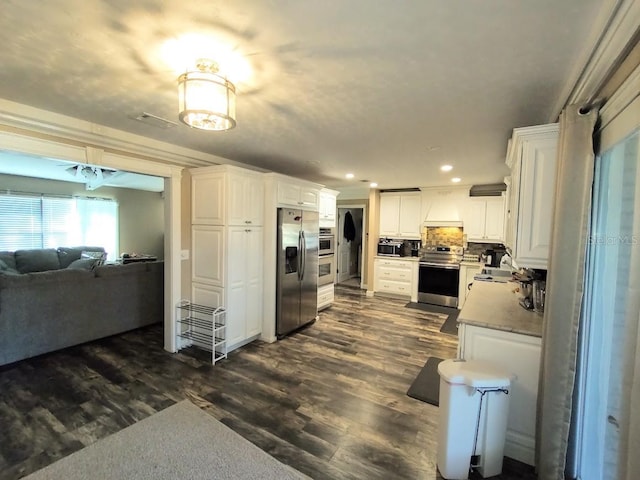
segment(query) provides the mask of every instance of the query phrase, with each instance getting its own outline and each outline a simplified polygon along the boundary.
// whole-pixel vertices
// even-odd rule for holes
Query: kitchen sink
[[[510,270],[488,267],[484,267],[481,272],[483,274],[488,275],[494,277],[506,277],[508,278],[512,276],[512,274]]]
[[[480,273],[474,276],[474,280],[492,282],[505,283],[512,279],[512,274],[509,270],[505,270],[497,268],[485,267]]]

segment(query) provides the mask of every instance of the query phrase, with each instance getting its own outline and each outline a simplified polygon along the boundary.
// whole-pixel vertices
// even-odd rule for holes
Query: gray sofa
[[[117,265],[100,265],[99,252],[105,252],[101,247],[75,247],[71,248],[27,250],[19,250],[15,252],[0,252],[0,366],[9,363],[162,321],[163,317],[164,265],[163,261]],[[98,252],[95,258],[83,258],[83,253]]]

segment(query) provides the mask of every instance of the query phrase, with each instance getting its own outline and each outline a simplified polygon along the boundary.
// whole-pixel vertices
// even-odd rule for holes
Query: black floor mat
[[[440,378],[437,370],[439,363],[444,360],[436,357],[429,357],[427,361],[412,384],[407,392],[408,396],[425,402],[437,406],[439,405],[439,394]]]
[[[447,307],[423,303],[417,303],[411,302],[405,305],[406,308],[411,308],[433,313],[448,314],[448,317],[440,328],[440,332],[443,333],[457,336],[458,334],[457,319],[460,311],[457,308]]]

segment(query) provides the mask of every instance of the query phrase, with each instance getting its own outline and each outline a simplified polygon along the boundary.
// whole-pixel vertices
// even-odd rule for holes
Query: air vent
[[[168,120],[151,114],[149,113],[144,112],[130,116],[133,119],[154,127],[165,129],[170,128],[177,126],[177,123]]]
[[[473,197],[478,196],[501,196],[502,192],[506,191],[506,183],[498,183],[496,184],[474,185],[470,188],[469,196]]]
[[[416,187],[417,188],[410,188],[390,189],[386,189],[379,191],[382,193],[392,193],[411,192],[420,192],[420,189]]]

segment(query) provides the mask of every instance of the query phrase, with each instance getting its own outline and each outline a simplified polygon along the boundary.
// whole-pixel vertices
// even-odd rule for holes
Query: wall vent
[[[478,196],[501,196],[502,192],[506,191],[506,183],[498,183],[496,184],[474,185],[470,188],[469,196],[473,197]]]

